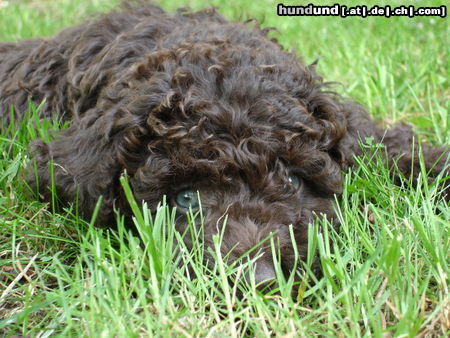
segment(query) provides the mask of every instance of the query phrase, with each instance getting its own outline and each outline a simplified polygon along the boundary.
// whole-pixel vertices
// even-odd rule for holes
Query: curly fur
[[[292,267],[293,251],[287,227],[292,224],[301,257],[306,255],[308,226],[319,213],[333,219],[333,197],[342,191],[342,170],[352,166],[354,155],[359,153],[359,141],[371,136],[386,145],[389,162],[400,156],[399,168],[409,177],[418,165],[417,154],[412,154],[413,134],[407,125],[399,125],[387,131],[377,126],[358,105],[331,92],[315,70],[315,65],[306,65],[294,55],[284,52],[278,43],[265,36],[268,30],[242,23],[228,23],[213,8],[194,13],[180,10],[173,17],[150,3],[137,6],[128,6],[79,26],[65,30],[52,38],[0,44],[0,113],[8,121],[10,106],[15,106],[17,114],[27,110],[29,98],[38,104],[45,99],[40,114],[42,118],[56,115],[72,124],[50,143],[35,142],[38,181],[30,180],[48,200],[50,183],[49,161],[54,163],[54,177],[59,198],[67,204],[77,199],[80,210],[88,218],[100,196],[104,198],[98,222],[101,226],[114,224],[116,207],[126,215],[130,213],[119,182],[120,175],[127,171],[136,198],[154,209],[165,194],[172,205],[177,192],[187,187],[200,191],[205,219],[205,242],[211,246],[212,235],[219,231],[226,213],[227,223],[222,251],[234,259],[274,232],[279,240],[283,267],[287,272]],[[445,167],[445,148],[430,148],[424,145],[426,166],[436,174]],[[261,258],[261,280],[272,274],[270,251]],[[297,189],[287,179],[293,173],[301,179],[301,187]],[[178,216],[177,226],[182,231],[186,220]]]

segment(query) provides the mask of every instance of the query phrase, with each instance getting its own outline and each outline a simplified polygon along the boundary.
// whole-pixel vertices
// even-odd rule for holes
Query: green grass
[[[178,242],[181,235],[173,231],[173,212],[163,205],[154,215],[136,205],[135,216],[138,235],[131,235],[120,220],[117,232],[101,230],[78,218],[74,209],[54,214],[51,205],[40,203],[27,196],[20,171],[29,160],[27,145],[35,138],[49,139],[61,126],[51,121],[38,121],[35,108],[31,106],[28,118],[0,136],[0,335],[47,336],[206,336],[268,335],[311,336],[447,336],[450,330],[449,267],[450,206],[438,197],[436,185],[428,183],[425,171],[417,188],[406,182],[400,187],[393,184],[391,175],[375,155],[361,156],[359,169],[345,174],[345,189],[336,209],[342,225],[337,233],[325,220],[319,219],[309,234],[310,258],[317,254],[325,276],[318,281],[311,273],[306,273],[297,300],[290,297],[291,280],[279,276],[280,294],[265,295],[258,292],[242,278],[251,262],[239,262],[230,266],[224,264],[216,247],[211,249],[217,263],[212,270],[204,266],[201,233],[187,233],[198,239],[191,251]],[[208,1],[212,5],[218,5],[225,16],[235,19],[255,17],[266,26],[277,26],[283,33],[273,33],[286,48],[302,55],[307,63],[321,57],[318,70],[329,80],[344,83],[335,90],[362,102],[375,117],[389,124],[401,121],[414,122],[420,138],[436,144],[450,143],[449,32],[448,18],[347,18],[279,17],[275,16],[276,2]],[[97,0],[30,1],[0,1],[7,6],[0,7],[0,41],[10,41],[37,36],[50,36],[64,27],[84,20],[88,13],[112,8],[115,1]],[[185,4],[179,0],[163,5],[169,10]],[[192,8],[204,7],[202,1],[190,1]],[[411,2],[384,1],[392,6]],[[426,5],[442,5],[430,0]]]

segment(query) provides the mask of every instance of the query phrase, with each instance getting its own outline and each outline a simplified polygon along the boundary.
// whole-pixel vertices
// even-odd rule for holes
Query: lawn
[[[279,277],[279,293],[262,294],[243,278],[249,262],[226,265],[216,248],[211,248],[217,263],[212,270],[202,264],[203,249],[200,232],[192,234],[198,239],[190,251],[179,242],[180,234],[173,231],[173,212],[163,205],[153,214],[135,203],[134,208],[137,233],[130,234],[119,217],[117,231],[95,229],[95,215],[91,222],[79,219],[75,207],[54,213],[52,203],[46,204],[36,201],[26,193],[21,171],[30,159],[28,144],[35,138],[51,139],[63,126],[54,121],[36,121],[36,107],[30,106],[28,118],[2,133],[0,141],[0,336],[132,336],[304,336],[377,337],[448,336],[450,332],[449,278],[450,274],[450,205],[437,196],[438,187],[426,179],[426,172],[422,173],[418,186],[414,187],[406,180],[401,187],[393,184],[392,176],[376,154],[376,144],[357,160],[360,164],[356,170],[345,173],[345,189],[336,206],[341,228],[333,229],[327,221],[319,218],[309,233],[309,260],[302,263],[300,292],[291,298],[292,278]],[[276,16],[276,1],[221,1],[209,0],[207,6],[217,6],[228,19],[239,20],[254,17],[265,26],[275,26],[280,31],[272,33],[286,49],[299,54],[308,64],[319,58],[318,70],[329,81],[339,82],[333,89],[362,103],[373,116],[388,126],[401,121],[413,123],[420,139],[435,144],[450,144],[449,21],[438,17],[395,18],[281,17]],[[12,41],[39,36],[50,36],[63,28],[86,20],[91,13],[110,10],[117,1],[107,0],[0,0],[0,41]],[[315,254],[319,260],[324,276],[318,279],[308,269]],[[419,5],[423,2],[379,0],[368,4]],[[187,1],[161,2],[168,11],[186,5]],[[191,8],[203,8],[205,2],[190,0]],[[427,1],[427,6],[442,5],[440,1]],[[335,1],[319,1],[331,5]]]

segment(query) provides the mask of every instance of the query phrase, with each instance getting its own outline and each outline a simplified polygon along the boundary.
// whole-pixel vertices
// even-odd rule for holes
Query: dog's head
[[[177,220],[179,229],[184,230],[186,219],[182,216],[191,208],[194,212],[200,208],[197,191],[201,199],[201,206],[204,217],[204,237],[207,245],[212,245],[212,236],[223,231],[222,252],[234,260],[263,241],[273,233],[280,249],[283,268],[288,272],[292,266],[294,253],[288,227],[292,224],[300,255],[305,258],[308,227],[316,213],[332,216],[333,195],[341,191],[341,168],[342,160],[339,143],[346,130],[340,105],[334,95],[323,91],[323,85],[313,68],[302,65],[292,57],[277,50],[268,50],[266,46],[245,46],[221,41],[213,43],[194,42],[155,52],[134,67],[122,88],[123,96],[130,98],[125,106],[120,107],[112,129],[123,134],[119,161],[131,176],[132,187],[137,198],[155,207],[164,195],[180,215]],[[270,245],[267,241],[252,253],[262,255],[256,266],[256,281],[260,281],[274,277]]]

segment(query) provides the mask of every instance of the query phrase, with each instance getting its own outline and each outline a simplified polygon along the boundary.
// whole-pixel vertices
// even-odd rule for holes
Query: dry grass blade
[[[21,269],[20,273],[16,276],[14,280],[10,283],[1,295],[0,298],[0,302],[4,301],[8,295],[14,288],[17,283],[23,278],[26,277],[26,274],[28,270],[29,270],[36,259],[38,255],[38,253],[31,258],[29,262],[24,269]]]

